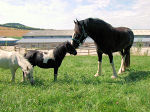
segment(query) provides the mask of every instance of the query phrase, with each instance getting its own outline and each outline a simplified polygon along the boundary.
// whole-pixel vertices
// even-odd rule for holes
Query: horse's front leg
[[[113,56],[111,52],[110,54],[108,54],[111,66],[112,66],[113,74],[114,75],[110,78],[114,78],[113,79],[117,77],[117,75],[114,64],[113,60]]]
[[[14,69],[10,69],[11,71],[12,77],[11,82],[15,82],[15,74],[16,70]]]
[[[57,75],[58,71],[58,67],[57,67],[55,68],[54,69],[54,81],[57,81],[57,77],[58,73]]]
[[[102,53],[97,51],[98,57],[98,68],[97,73],[93,76],[97,77],[101,75],[102,75]]]

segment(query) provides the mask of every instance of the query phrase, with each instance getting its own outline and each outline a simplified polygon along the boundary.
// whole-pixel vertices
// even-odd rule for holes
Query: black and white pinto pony
[[[98,76],[102,74],[102,54],[104,53],[108,55],[109,57],[110,63],[112,67],[113,71],[113,75],[112,78],[116,78],[117,76],[117,74],[114,66],[113,57],[113,52],[115,52],[119,51],[122,57],[121,66],[119,70],[118,74],[120,74],[125,71],[126,67],[129,67],[130,65],[130,49],[133,43],[134,39],[134,35],[130,28],[122,27],[116,27],[116,28],[112,26],[106,22],[100,19],[96,18],[87,18],[87,19],[79,21],[78,20],[74,21],[75,25],[74,32],[74,34],[72,38],[72,44],[75,48],[80,47],[78,46],[84,42],[84,41],[88,36],[94,40],[97,49],[98,59],[98,69],[96,74],[94,75],[97,76]]]
[[[24,57],[34,66],[32,67],[37,66],[41,68],[54,68],[54,81],[58,80],[57,79],[58,68],[59,68],[63,60],[67,53],[69,53],[75,55],[77,54],[77,52],[73,46],[72,46],[70,42],[65,42],[57,46],[54,50],[50,50],[46,52],[34,50],[32,51],[30,51],[24,54]]]
[[[22,70],[24,74],[23,76],[23,80],[24,82],[26,77],[27,78],[29,79],[31,84],[34,84],[33,75],[33,68],[31,64],[29,63],[27,59],[26,59],[20,54],[16,52],[11,52],[0,50],[0,68],[9,69],[10,69],[12,76],[12,80],[10,81],[14,82],[15,80],[15,74],[16,70],[20,67]]]

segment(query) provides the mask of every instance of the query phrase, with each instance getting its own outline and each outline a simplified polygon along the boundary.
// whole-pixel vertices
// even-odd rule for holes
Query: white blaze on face
[[[73,32],[72,38],[73,39],[74,34]],[[71,45],[73,42],[71,39]]]
[[[47,63],[49,59],[54,59],[54,57],[53,50],[49,50],[51,51],[43,52],[43,63]]]

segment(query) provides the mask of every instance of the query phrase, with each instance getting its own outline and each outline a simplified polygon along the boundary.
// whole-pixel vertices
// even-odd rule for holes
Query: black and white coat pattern
[[[78,54],[77,53],[75,49],[71,44],[70,42],[65,42],[63,43],[58,46],[53,50],[48,51],[46,52],[34,50],[28,52],[24,54],[24,57],[34,66],[32,67],[37,66],[41,68],[54,68],[54,81],[58,80],[57,79],[58,68],[59,68],[63,60],[67,53],[69,53],[74,55]]]

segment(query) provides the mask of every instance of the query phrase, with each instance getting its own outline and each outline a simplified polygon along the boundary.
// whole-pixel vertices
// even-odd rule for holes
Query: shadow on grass
[[[66,74],[68,73],[62,74],[65,76],[62,78],[58,78],[57,81],[54,82],[53,80],[47,80],[49,82],[46,82],[46,80],[39,78],[34,77],[36,78],[34,80],[35,82],[34,87],[41,87],[46,86],[43,88],[46,88],[53,85],[58,84],[60,85],[65,84],[71,84],[78,85],[82,84],[91,85],[98,85],[103,83],[107,83],[112,84],[114,83],[122,85],[125,84],[130,83],[134,83],[139,81],[142,80],[147,79],[145,78],[150,77],[150,71],[139,71],[132,69],[131,69],[126,72],[128,72],[127,76],[123,76],[123,75],[119,77],[115,80],[116,79],[109,79],[104,81],[102,78],[97,78],[90,76],[92,77],[86,77],[86,73],[84,76],[83,74],[77,78],[70,76],[72,75]],[[29,81],[23,82],[16,83],[18,82],[13,83],[9,81],[0,81],[0,83],[3,83],[7,85],[16,85],[27,86],[31,86],[30,82]]]
[[[35,78],[34,81],[35,81],[34,85],[31,85],[30,81],[28,80],[27,80],[24,82],[18,81],[20,82],[17,81],[13,82],[4,80],[0,80],[0,83],[3,84],[13,86],[17,85],[15,86],[44,86],[44,80],[37,78]]]
[[[124,79],[126,83],[136,82],[142,80],[143,80],[150,76],[150,71],[138,71],[130,70],[129,75],[128,73],[128,77],[127,75]]]
[[[87,78],[85,74],[85,76],[81,75],[83,76],[79,76],[79,78],[77,79],[73,77],[72,77],[68,74],[64,74],[64,78],[62,79],[57,80],[56,83],[65,84],[65,83],[70,84],[78,85],[82,84],[91,85],[89,84],[96,85],[101,84],[101,80],[99,78],[95,78],[94,76],[94,78],[88,77]]]

